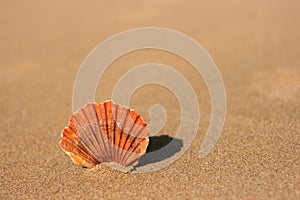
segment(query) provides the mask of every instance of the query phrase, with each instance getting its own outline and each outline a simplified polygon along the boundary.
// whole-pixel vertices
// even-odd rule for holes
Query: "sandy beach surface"
[[[213,1],[185,1],[167,0],[114,2],[98,1],[30,1],[0,1],[0,8],[0,161],[0,199],[199,199],[300,199],[300,66],[300,26],[299,1]],[[148,26],[170,28],[186,34],[193,38],[207,50],[219,68],[225,85],[227,98],[227,109],[226,120],[221,136],[212,152],[202,160],[197,157],[210,120],[210,100],[207,88],[201,76],[197,74],[190,64],[179,57],[166,52],[155,50],[143,50],[130,53],[116,60],[105,73],[98,85],[96,96],[97,103],[110,98],[115,83],[127,71],[137,65],[151,62],[162,63],[175,68],[189,80],[197,95],[201,112],[201,118],[197,135],[191,146],[180,158],[170,165],[153,173],[139,174],[131,174],[115,171],[103,165],[91,170],[74,165],[67,155],[59,148],[60,132],[67,124],[72,112],[72,91],[77,71],[86,56],[97,44],[111,36],[125,30]],[[148,108],[157,102],[165,105],[168,115],[167,123],[158,135],[167,135],[174,138],[180,121],[180,108],[174,95],[167,88],[156,85],[147,85],[136,92],[132,97],[130,103],[149,123]]]

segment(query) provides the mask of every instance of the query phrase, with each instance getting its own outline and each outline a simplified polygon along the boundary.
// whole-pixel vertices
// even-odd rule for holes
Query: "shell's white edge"
[[[72,152],[65,151],[65,152],[71,159],[74,164],[75,164],[75,162],[74,158],[70,155],[71,153]]]

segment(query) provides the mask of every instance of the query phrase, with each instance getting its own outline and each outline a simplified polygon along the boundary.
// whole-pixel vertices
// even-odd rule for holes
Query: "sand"
[[[36,1],[0,1],[0,88],[2,92],[0,96],[0,199],[151,199],[236,199],[300,199],[300,137],[299,133],[300,127],[300,71],[299,64],[300,40],[299,1],[228,1],[224,2],[178,1],[130,1],[126,3],[109,3],[93,1],[85,2],[60,0],[48,2]],[[99,43],[112,35],[128,29],[145,26],[158,26],[177,30],[191,36],[207,50],[218,66],[224,81],[227,97],[227,112],[225,125],[220,138],[212,152],[203,159],[198,159],[199,150],[209,123],[210,115],[210,105],[208,92],[201,76],[197,75],[190,65],[180,58],[169,53],[151,50],[145,50],[126,55],[114,62],[106,72],[97,89],[96,101],[102,101],[109,98],[114,84],[122,74],[136,65],[149,62],[163,63],[173,67],[189,79],[198,96],[201,112],[201,119],[197,135],[192,145],[181,158],[163,169],[148,174],[129,174],[113,170],[103,165],[91,170],[75,166],[58,145],[61,130],[66,126],[72,113],[72,90],[75,77],[80,65],[91,50]],[[135,108],[149,121],[147,110],[154,103],[161,103],[166,106],[168,117],[167,124],[158,135],[168,135],[173,137],[180,121],[178,102],[166,88],[150,85],[138,90],[131,100],[130,106]]]

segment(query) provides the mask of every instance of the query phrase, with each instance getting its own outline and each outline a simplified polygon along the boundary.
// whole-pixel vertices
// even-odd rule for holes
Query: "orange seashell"
[[[111,101],[107,101],[99,104],[95,103],[89,103],[87,104],[72,115],[68,126],[63,129],[61,135],[60,147],[69,155],[75,164],[89,168],[96,166],[98,164],[105,162],[114,162],[126,166],[131,166],[137,164],[138,160],[146,151],[149,141],[149,132],[146,126],[147,125],[136,111],[120,105],[115,104]]]

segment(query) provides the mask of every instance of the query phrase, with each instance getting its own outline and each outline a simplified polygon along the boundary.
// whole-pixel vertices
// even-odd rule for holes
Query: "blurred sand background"
[[[114,2],[100,1],[7,1],[1,0],[0,8],[0,117],[0,199],[10,199],[14,197],[18,199],[111,199],[194,199],[213,198],[264,199],[268,198],[281,199],[300,199],[300,193],[300,104],[300,24],[299,1],[203,1],[185,1],[167,0]],[[110,98],[112,88],[119,77],[134,66],[149,62],[162,63],[173,67],[189,79],[198,95],[201,111],[201,119],[197,136],[189,150],[178,160],[162,170],[146,174],[126,174],[101,166],[94,170],[88,170],[74,165],[66,154],[61,151],[58,145],[61,130],[66,126],[72,113],[72,90],[75,77],[80,65],[91,50],[99,43],[114,34],[133,28],[147,26],[158,26],[177,30],[186,34],[193,38],[207,50],[217,65],[223,77],[227,95],[227,113],[225,126],[217,144],[211,153],[203,159],[198,159],[199,150],[209,123],[210,115],[210,105],[208,92],[201,76],[197,75],[190,65],[179,57],[162,51],[146,50],[131,53],[116,60],[106,72],[97,89],[97,102]],[[168,122],[160,134],[174,136],[180,121],[180,114],[177,100],[166,88],[152,85],[148,85],[137,91],[131,99],[131,107],[135,108],[149,121],[147,110],[153,103],[160,103],[166,106],[168,113]]]

